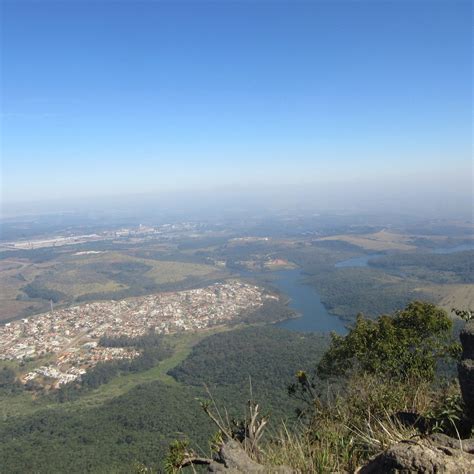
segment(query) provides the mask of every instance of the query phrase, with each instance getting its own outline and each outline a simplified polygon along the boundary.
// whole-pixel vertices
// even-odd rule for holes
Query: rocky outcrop
[[[230,440],[222,444],[216,460],[212,461],[208,467],[208,472],[227,474],[257,473],[268,474],[272,473],[279,474],[291,474],[294,472],[291,468],[284,466],[264,466],[252,460],[244,450],[239,442],[235,440]]]
[[[402,473],[427,473],[472,474],[474,470],[474,440],[464,440],[460,441],[441,434],[436,434],[417,440],[407,440],[395,444],[374,458],[366,465],[358,470],[357,474]]]
[[[433,434],[416,440],[405,440],[393,445],[370,461],[356,472],[360,474],[395,473],[435,473],[468,474],[474,473],[474,439],[455,439],[442,434]],[[462,347],[462,356],[458,368],[458,376],[467,416],[472,426],[474,425],[474,320],[470,320],[465,326],[460,335]]]
[[[470,420],[472,425],[474,425],[474,320],[470,320],[465,326],[460,335],[460,338],[463,350],[461,360],[458,366],[458,374],[461,391],[466,409],[466,415]]]
[[[420,438],[401,441],[391,446],[357,470],[357,474],[404,473],[470,474],[474,473],[474,439],[457,439],[441,434],[432,434]],[[286,466],[265,466],[253,460],[243,448],[241,443],[234,439],[230,439],[222,444],[218,456],[213,460],[209,460],[208,467],[208,472],[225,474],[254,473],[261,473],[289,474],[296,472]],[[466,415],[474,426],[474,320],[467,323],[460,336],[463,351],[461,360],[458,366],[459,381],[466,410]],[[426,421],[415,414],[407,413],[398,413],[397,421],[415,426],[421,422],[426,426]],[[421,431],[427,430],[425,426]]]

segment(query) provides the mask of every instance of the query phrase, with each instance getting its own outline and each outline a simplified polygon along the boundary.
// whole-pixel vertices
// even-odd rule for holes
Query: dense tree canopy
[[[396,312],[393,316],[384,315],[375,320],[369,320],[359,315],[355,325],[348,335],[344,337],[334,334],[329,349],[318,366],[320,376],[343,375],[350,371],[358,371],[364,373],[384,375],[399,380],[410,378],[418,378],[431,381],[435,374],[438,361],[455,353],[457,345],[453,342],[451,334],[452,323],[445,311],[429,303],[419,302],[411,302],[404,310]]]

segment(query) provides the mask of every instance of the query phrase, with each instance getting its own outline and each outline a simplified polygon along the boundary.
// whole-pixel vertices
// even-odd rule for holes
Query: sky
[[[351,1],[172,1],[49,1],[1,0],[1,140],[2,204],[145,194],[209,192],[217,198],[220,193],[266,193],[270,196],[290,192],[324,201],[323,195],[344,196],[338,206],[353,204],[353,197],[362,203],[400,199],[415,204],[426,199],[449,208],[472,205],[471,118],[472,103],[471,2],[451,0]]]

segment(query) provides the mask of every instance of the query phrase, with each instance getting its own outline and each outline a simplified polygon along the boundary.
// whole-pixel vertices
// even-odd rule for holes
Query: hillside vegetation
[[[443,311],[428,303],[411,303],[405,310],[373,320],[360,317],[346,337],[333,335],[331,340],[316,334],[292,333],[272,326],[248,327],[199,337],[193,344],[190,334],[180,343],[177,337],[139,340],[104,339],[101,344],[116,345],[141,344],[157,357],[156,361],[145,359],[136,367],[109,367],[115,377],[109,379],[106,365],[87,379],[83,388],[55,401],[50,394],[38,395],[35,409],[21,410],[22,396],[9,371],[2,372],[1,384],[12,388],[3,401],[14,400],[21,414],[0,421],[0,471],[12,473],[97,472],[162,472],[167,459],[167,470],[174,469],[166,455],[173,440],[200,456],[208,457],[219,438],[216,434],[217,428],[199,406],[218,408],[233,430],[241,431],[249,398],[259,401],[261,415],[269,418],[269,427],[259,446],[258,460],[268,465],[285,464],[304,472],[351,472],[366,459],[394,441],[416,434],[422,425],[424,431],[466,432],[459,389],[450,376],[443,375],[437,370],[441,361],[453,362],[458,355],[458,346],[453,339],[451,321]],[[410,412],[420,423],[403,425],[397,417],[400,412]]]
[[[206,385],[213,397],[225,404],[232,415],[237,416],[250,397],[265,401],[265,410],[272,414],[272,418],[292,418],[298,405],[294,400],[289,400],[287,395],[288,387],[293,381],[297,369],[313,370],[326,350],[329,342],[327,337],[312,333],[294,333],[272,327],[250,327],[243,329],[210,336],[194,347],[189,356],[180,364],[169,372],[179,383],[200,387]]]
[[[249,379],[255,393],[262,400],[276,427],[281,419],[296,420],[295,409],[296,403],[288,403],[287,386],[294,378],[296,367],[304,367],[309,370],[316,365],[329,342],[319,335],[290,333],[272,326],[237,329],[208,336],[198,335],[173,336],[163,339],[174,352],[154,368],[131,373],[129,367],[119,367],[120,374],[114,364],[102,367],[88,378],[83,389],[71,387],[52,395],[41,395],[34,401],[28,401],[26,393],[4,394],[5,411],[10,400],[14,400],[16,415],[0,421],[0,472],[19,473],[30,472],[47,473],[62,472],[133,473],[137,465],[145,465],[154,472],[161,472],[169,443],[177,438],[188,437],[195,450],[204,454],[209,452],[209,440],[216,430],[208,418],[200,409],[200,401],[210,396],[199,379],[207,383],[211,394],[221,406],[227,406],[237,415],[250,397]],[[103,340],[103,344],[128,344],[123,340]],[[165,374],[169,368],[176,379]],[[158,357],[167,356],[162,350]],[[114,378],[110,380],[108,376],[114,372]],[[187,350],[196,343],[195,349]]]
[[[449,377],[438,370],[442,361],[456,361],[460,355],[460,345],[452,337],[452,323],[444,311],[429,303],[413,302],[401,311],[372,320],[360,316],[347,336],[333,335],[329,348],[318,364],[316,377],[301,369],[296,375],[295,382],[290,387],[290,394],[301,403],[300,423],[291,427],[283,425],[278,433],[272,432],[267,438],[255,435],[268,421],[258,413],[256,404],[249,404],[249,411],[242,414],[240,422],[228,421],[220,416],[218,406],[205,404],[203,408],[221,429],[221,446],[233,439],[238,441],[245,452],[255,461],[266,466],[285,465],[299,472],[353,472],[372,456],[399,441],[441,431],[456,438],[471,436],[472,424],[467,417],[453,371]],[[192,459],[193,453],[186,444],[173,444],[168,459],[168,471],[177,472]],[[179,448],[186,451],[186,459],[179,454]],[[320,381],[325,381],[328,385],[323,389]]]

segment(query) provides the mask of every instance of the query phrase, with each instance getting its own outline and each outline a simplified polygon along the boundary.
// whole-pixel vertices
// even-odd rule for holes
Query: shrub
[[[368,320],[359,314],[355,325],[346,337],[333,334],[330,347],[318,366],[318,374],[324,378],[332,376],[343,376],[349,373],[362,373],[375,374],[393,380],[416,380],[433,381],[438,361],[456,355],[460,346],[453,341],[451,333],[452,323],[445,311],[429,303],[421,302],[412,302],[404,310],[396,312],[393,316],[382,315],[376,320]]]

